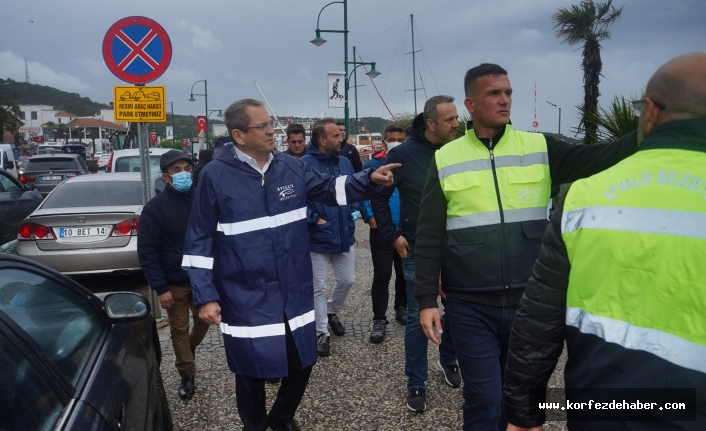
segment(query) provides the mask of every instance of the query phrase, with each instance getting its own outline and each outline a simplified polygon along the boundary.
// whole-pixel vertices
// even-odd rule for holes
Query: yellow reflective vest
[[[546,139],[543,135],[513,130],[509,124],[498,143],[491,141],[488,147],[480,141],[473,130],[468,130],[464,136],[447,144],[436,153],[435,158],[440,185],[447,200],[446,234],[444,240],[441,272],[445,292],[466,292],[470,289],[481,292],[525,287],[532,265],[537,256],[547,221],[547,208],[551,191],[551,181]]]
[[[576,358],[572,367],[567,366],[566,387],[629,387],[633,386],[662,387],[695,387],[706,392],[706,120],[686,120],[661,125],[656,137],[648,136],[636,154],[602,173],[574,183],[566,197],[561,224],[562,236],[571,266],[567,296],[566,326],[569,355]],[[606,369],[595,369],[589,358],[600,358]],[[703,391],[700,395],[702,414],[706,414],[706,399]]]

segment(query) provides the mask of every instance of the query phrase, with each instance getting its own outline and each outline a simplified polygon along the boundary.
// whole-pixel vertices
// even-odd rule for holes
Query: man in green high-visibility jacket
[[[573,145],[545,135],[514,130],[509,122],[512,99],[512,89],[506,71],[498,65],[483,64],[468,71],[464,81],[466,96],[464,104],[473,117],[464,136],[446,144],[436,152],[429,170],[421,201],[416,248],[415,296],[421,309],[420,321],[428,338],[438,342],[431,325],[441,328],[437,302],[439,274],[446,299],[446,313],[464,384],[464,430],[505,430],[506,424],[501,414],[502,374],[514,315],[540,248],[541,240],[548,222],[546,212],[552,186],[588,177],[608,168],[636,151],[637,145],[635,132],[614,143],[602,145]]]
[[[637,153],[602,173],[574,183],[552,219],[512,329],[505,378],[503,411],[514,430],[531,429],[541,430],[546,414],[538,408],[542,393],[530,403],[531,388],[544,389],[566,341],[568,357],[564,378],[570,402],[606,401],[606,397],[643,407],[637,410],[569,410],[566,415],[571,430],[665,429],[706,430],[706,53],[691,53],[668,61],[650,78],[642,99],[632,102],[640,115]],[[671,410],[675,401],[685,401],[685,409]],[[643,406],[656,401],[649,409]]]

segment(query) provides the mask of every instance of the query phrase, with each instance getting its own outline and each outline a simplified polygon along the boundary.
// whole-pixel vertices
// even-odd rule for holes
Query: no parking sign
[[[170,63],[172,55],[172,48],[170,39],[163,27],[156,22],[146,17],[132,16],[120,20],[111,26],[105,35],[102,48],[104,60],[110,71],[121,80],[134,84],[143,84],[151,82],[160,77],[166,70]]]

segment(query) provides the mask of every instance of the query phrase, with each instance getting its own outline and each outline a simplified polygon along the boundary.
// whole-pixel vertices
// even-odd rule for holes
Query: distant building
[[[62,110],[56,110],[53,106],[38,104],[19,105],[19,120],[24,123],[19,130],[24,140],[28,142],[50,142],[57,141],[56,130],[64,125],[67,131],[69,140],[88,139],[89,134],[95,137],[96,151],[104,151],[110,136],[113,132],[126,129],[126,124],[119,124],[114,122],[114,109],[104,109],[92,116],[80,117],[75,114]],[[80,128],[78,135],[71,129]]]

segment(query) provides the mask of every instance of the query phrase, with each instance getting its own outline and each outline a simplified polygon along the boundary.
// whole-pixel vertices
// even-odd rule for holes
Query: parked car
[[[10,144],[6,144],[0,143],[0,170],[4,170],[9,172],[17,178],[17,168],[15,163],[14,150],[14,145]]]
[[[23,173],[19,178],[22,183],[33,183],[35,188],[44,196],[48,194],[59,184],[67,179],[82,175],[89,175],[88,167],[82,157],[78,154],[48,154],[46,155],[37,155],[32,157],[25,168]]]
[[[38,191],[34,190],[32,184],[23,184],[10,174],[4,171],[0,171],[0,245],[4,244],[15,239],[19,226],[24,219],[38,207],[42,200],[42,196]]]
[[[37,209],[22,221],[17,234],[17,254],[46,265],[64,274],[109,273],[124,274],[140,270],[137,254],[137,235],[142,207],[141,175],[137,173],[119,173],[112,175],[95,175],[74,177],[60,184],[44,200]]]
[[[2,254],[0,258],[0,381],[4,382],[0,395],[0,430],[117,431],[122,430],[171,431],[172,420],[160,372],[161,352],[155,320],[150,314],[150,304],[144,296],[133,292],[120,292],[95,295],[74,281],[42,265],[17,256]]]
[[[106,168],[106,172],[140,172],[140,166],[139,149],[127,149],[123,150],[118,150],[113,152]],[[170,148],[149,148],[150,158],[150,173],[154,173],[161,172],[159,164],[159,160],[161,155],[170,150]]]
[[[98,164],[99,169],[105,169],[108,165],[111,155],[109,154],[102,154],[99,159]]]
[[[62,146],[61,153],[68,154],[79,154],[85,161],[86,157],[86,145],[78,142],[72,142]]]

